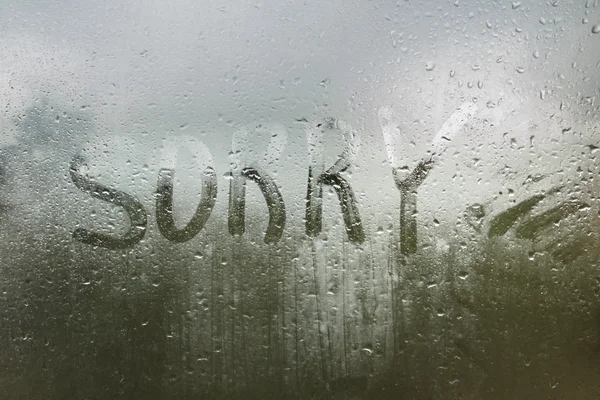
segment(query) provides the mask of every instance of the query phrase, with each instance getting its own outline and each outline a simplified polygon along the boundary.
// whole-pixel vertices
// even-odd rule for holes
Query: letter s
[[[83,156],[75,156],[72,161],[70,167],[70,175],[73,182],[79,189],[95,198],[123,207],[129,218],[131,225],[129,230],[121,237],[115,237],[78,228],[72,234],[73,238],[83,243],[110,249],[122,249],[131,248],[141,241],[145,234],[147,223],[147,214],[144,208],[140,202],[132,196],[124,192],[110,188],[93,181],[87,175],[81,174],[79,170],[85,163]]]

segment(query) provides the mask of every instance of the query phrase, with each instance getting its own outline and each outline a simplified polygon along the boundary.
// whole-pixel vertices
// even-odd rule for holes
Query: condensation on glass
[[[58,0],[3,3],[0,15],[0,315],[0,398],[7,399],[600,399],[600,127],[600,7],[598,0],[500,1],[267,1],[79,2]]]

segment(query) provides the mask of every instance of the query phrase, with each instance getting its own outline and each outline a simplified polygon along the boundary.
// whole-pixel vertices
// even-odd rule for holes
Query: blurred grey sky
[[[361,139],[361,150],[350,177],[365,213],[374,212],[382,202],[395,209],[399,200],[385,152],[377,112],[380,107],[389,107],[400,130],[412,138],[413,144],[399,151],[411,166],[419,160],[446,119],[465,101],[478,102],[478,114],[464,129],[426,183],[423,209],[438,214],[459,214],[469,203],[486,201],[509,185],[516,192],[527,175],[574,169],[582,147],[598,139],[598,110],[600,34],[592,34],[592,26],[600,21],[597,0],[528,2],[494,1],[248,1],[81,1],[5,1],[0,4],[0,103],[2,110],[0,146],[15,143],[14,118],[43,96],[68,111],[85,109],[94,115],[95,141],[109,135],[121,136],[107,162],[118,166],[133,158],[148,167],[141,192],[150,201],[163,138],[185,134],[202,139],[212,151],[220,179],[219,207],[225,207],[226,181],[220,178],[226,173],[233,131],[249,124],[278,122],[288,128],[288,143],[279,163],[271,168],[294,215],[300,219],[306,182],[307,155],[304,118],[311,125],[331,115],[353,125]],[[342,146],[330,146],[328,162],[334,161]],[[132,176],[114,172],[130,188]],[[197,194],[191,188],[187,200],[194,202]],[[564,178],[556,174],[553,184]],[[570,126],[572,134],[562,134]]]

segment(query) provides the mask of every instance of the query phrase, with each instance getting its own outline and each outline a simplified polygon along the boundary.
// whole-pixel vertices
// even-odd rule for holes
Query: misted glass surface
[[[600,0],[302,1],[280,0],[224,1],[5,0],[0,5],[0,398],[11,399],[600,399]]]

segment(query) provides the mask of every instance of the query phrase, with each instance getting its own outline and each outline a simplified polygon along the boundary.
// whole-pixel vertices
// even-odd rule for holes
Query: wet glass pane
[[[99,1],[4,1],[0,8],[0,398],[11,399],[600,399],[600,107],[600,4],[598,0],[289,1]]]

